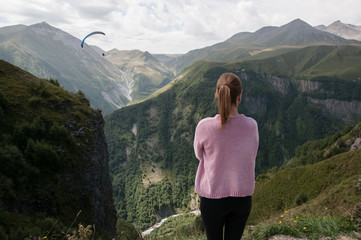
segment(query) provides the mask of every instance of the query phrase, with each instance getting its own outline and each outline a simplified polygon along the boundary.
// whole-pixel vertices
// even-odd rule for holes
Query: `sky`
[[[322,25],[328,25],[338,20],[345,23],[361,26],[361,0],[355,0],[266,0],[131,0],[89,0],[85,1],[69,0],[2,0],[0,11],[0,27],[22,24],[29,26],[36,23],[45,22],[70,34],[79,39],[94,31],[103,31],[106,35],[97,35],[87,39],[88,44],[95,45],[106,51],[115,48],[119,50],[130,50],[137,49],[154,53],[183,54],[191,50],[202,48],[224,41],[239,32],[254,32],[265,26],[281,26],[293,20],[298,18],[313,26]]]

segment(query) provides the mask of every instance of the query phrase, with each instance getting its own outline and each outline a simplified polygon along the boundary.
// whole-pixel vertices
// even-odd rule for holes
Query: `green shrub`
[[[43,173],[46,173],[46,170],[52,170],[51,171],[51,172],[59,170],[59,168],[63,167],[63,162],[55,151],[53,146],[43,141],[37,141],[35,142],[31,139],[29,139],[25,153],[28,159],[32,164],[34,166],[42,170],[45,170]]]
[[[142,239],[142,237],[140,231],[137,229],[136,229],[134,225],[123,220],[119,219],[117,221],[116,228],[117,236],[117,240],[138,240]]]
[[[60,87],[60,85],[58,81],[59,80],[53,79],[49,79],[48,81],[52,84],[56,86]]]
[[[298,194],[295,199],[295,201],[294,201],[296,206],[298,206],[308,201],[308,196],[305,192],[301,192],[303,193]]]
[[[42,102],[42,98],[41,98],[37,96],[31,96],[33,97],[29,98],[28,103],[29,106],[33,108],[38,107],[41,102]]]

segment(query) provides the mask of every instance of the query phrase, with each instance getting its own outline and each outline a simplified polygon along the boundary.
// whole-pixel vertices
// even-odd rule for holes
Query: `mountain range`
[[[128,51],[113,50],[106,52],[95,46],[86,45],[80,49],[80,40],[45,23],[28,26],[22,25],[0,28],[0,58],[49,80],[36,80],[20,70],[12,71],[11,77],[3,69],[0,74],[7,79],[13,77],[39,82],[38,87],[29,87],[29,96],[22,99],[26,112],[51,113],[44,106],[61,113],[55,113],[50,125],[46,125],[43,119],[33,119],[28,123],[12,126],[12,119],[4,121],[11,127],[3,141],[15,141],[26,138],[27,143],[22,142],[22,148],[14,153],[30,154],[37,148],[53,155],[63,149],[47,138],[51,135],[30,141],[28,129],[50,130],[51,126],[64,125],[67,131],[59,130],[65,137],[80,136],[77,146],[88,146],[90,139],[103,133],[85,126],[87,121],[98,119],[97,127],[101,127],[100,113],[91,109],[84,95],[90,99],[90,106],[101,109],[105,118],[104,132],[107,141],[98,140],[95,149],[100,152],[99,145],[108,149],[110,178],[112,182],[114,203],[118,218],[126,220],[143,229],[171,214],[198,208],[198,199],[193,190],[194,178],[198,162],[195,158],[192,145],[195,127],[201,118],[216,115],[217,109],[214,99],[214,89],[218,76],[224,72],[234,72],[243,80],[244,92],[239,111],[257,120],[260,134],[260,147],[256,163],[256,174],[261,177],[275,167],[293,166],[297,167],[325,160],[315,151],[317,158],[301,153],[318,147],[307,148],[309,141],[326,137],[361,121],[361,42],[354,40],[349,40],[328,32],[319,30],[300,20],[300,18],[280,27],[265,27],[253,33],[238,33],[225,41],[209,47],[194,50],[182,55],[158,55],[136,50]],[[64,88],[77,93],[69,93],[75,100],[64,100],[48,91],[55,84],[60,92],[59,83]],[[0,115],[5,116],[9,102],[7,94],[0,94]],[[342,142],[340,149],[323,151],[321,155],[330,158],[345,150]],[[279,199],[279,205],[272,207],[273,212],[286,206]],[[67,114],[63,104],[74,105]],[[85,125],[73,128],[74,119]],[[6,144],[0,154],[11,152]],[[75,164],[75,172],[88,164],[80,165]],[[87,206],[97,202],[96,194],[91,203],[87,202]],[[19,199],[25,198],[26,191],[19,195]],[[16,113],[16,102],[10,108]],[[15,181],[23,181],[11,175]],[[71,122],[67,121],[66,116],[70,116]],[[59,146],[67,146],[66,141]],[[6,199],[8,205],[13,201]],[[86,173],[84,179],[90,177]]]
[[[358,41],[345,39],[330,33],[319,30],[313,27],[300,19],[296,19],[285,25],[278,27],[264,27],[253,33],[247,32],[238,33],[223,42],[207,47],[200,49],[193,50],[188,53],[173,59],[169,62],[169,66],[179,71],[192,64],[198,61],[203,60],[228,61],[246,59],[257,59],[276,55],[299,48],[311,45],[344,44],[361,44]]]
[[[115,49],[106,52],[95,46],[90,46],[86,44],[84,48],[80,47],[80,40],[61,30],[51,26],[44,22],[29,26],[19,25],[0,28],[0,58],[24,69],[41,78],[56,79],[66,89],[73,92],[82,91],[90,101],[92,107],[101,109],[105,115],[132,102],[140,101],[151,95],[155,91],[170,82],[185,69],[198,61],[205,60],[226,61],[246,59],[258,59],[276,55],[309,45],[332,44],[359,44],[354,40],[348,40],[327,32],[321,31],[299,19],[297,19],[280,27],[265,27],[253,33],[247,32],[239,33],[224,41],[209,47],[194,50],[182,55],[165,55],[153,54],[136,50],[123,51]],[[339,23],[345,27],[349,25]]]
[[[323,25],[316,26],[315,28],[317,29],[331,33],[347,39],[350,39],[361,40],[361,26],[356,26],[351,24],[347,24],[343,23],[339,20],[338,20],[327,26]]]
[[[123,64],[119,60],[115,60],[115,64],[108,60],[115,59],[116,51],[115,49],[103,57],[104,51],[98,47],[85,44],[83,49],[80,46],[80,40],[61,30],[43,22],[29,26],[19,25],[0,28],[0,58],[20,67],[25,70],[41,78],[56,79],[66,89],[73,92],[81,91],[89,98],[92,107],[102,110],[104,115],[124,106],[139,95],[145,95],[154,88],[158,88],[169,82],[173,77],[173,73],[164,69],[161,63],[155,58],[145,53],[139,53],[145,56],[140,64],[135,64],[135,62],[143,57],[138,54],[133,56],[133,63],[127,61],[129,56],[124,55]],[[141,64],[143,71],[135,71],[135,66],[140,67]]]

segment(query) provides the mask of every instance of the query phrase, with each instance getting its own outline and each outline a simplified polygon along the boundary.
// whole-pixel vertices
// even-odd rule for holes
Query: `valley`
[[[195,172],[198,163],[193,152],[192,141],[195,127],[199,120],[206,116],[213,116],[217,113],[216,105],[212,103],[216,78],[223,72],[230,71],[236,73],[242,79],[244,86],[244,95],[239,111],[254,118],[259,122],[260,146],[256,163],[256,175],[264,174],[273,167],[280,167],[293,157],[297,148],[305,142],[325,137],[349,125],[357,124],[361,119],[361,115],[358,107],[361,100],[360,92],[361,83],[355,79],[360,61],[349,62],[347,58],[352,59],[357,56],[361,48],[354,45],[352,51],[347,47],[319,46],[309,47],[274,57],[258,60],[227,63],[211,62],[201,62],[188,69],[186,74],[164,92],[146,101],[120,109],[106,117],[105,133],[109,142],[110,162],[110,171],[114,178],[113,187],[118,190],[114,196],[119,216],[133,222],[141,228],[146,227],[146,220],[155,223],[158,211],[164,206],[174,210],[169,213],[191,210],[190,203],[194,200],[192,196]],[[337,68],[324,72],[324,76],[320,76],[320,70],[324,68],[323,62],[331,62],[337,60]],[[337,70],[346,68],[355,69],[355,75],[351,74],[352,70],[347,72]],[[347,51],[347,56],[336,59],[332,56],[344,55]],[[134,211],[143,218],[138,219],[133,215]],[[317,62],[312,58],[318,54]],[[158,177],[150,181],[152,175]],[[127,159],[118,157],[127,155]],[[332,72],[340,72],[335,76]],[[329,71],[332,76],[326,76]],[[144,210],[138,207],[144,205]],[[136,134],[133,133],[136,125]],[[348,55],[351,51],[355,54]]]
[[[0,156],[2,168],[0,172],[0,237],[7,236],[11,239],[43,233],[53,223],[59,233],[73,222],[96,224],[99,236],[114,236],[122,232],[138,234],[170,216],[179,216],[152,233],[160,239],[174,233],[185,237],[180,239],[192,239],[192,234],[205,238],[200,218],[186,213],[198,210],[199,198],[194,192],[194,180],[198,162],[194,155],[193,142],[195,127],[202,118],[217,115],[217,107],[214,101],[215,83],[223,72],[233,72],[242,80],[244,91],[239,112],[255,119],[259,124],[260,146],[256,162],[256,191],[254,195],[254,205],[249,222],[256,230],[248,229],[248,239],[255,239],[264,224],[276,229],[280,214],[286,211],[293,217],[299,216],[310,221],[320,216],[352,220],[349,229],[360,226],[360,182],[361,62],[361,42],[333,34],[329,28],[313,27],[298,18],[291,22],[280,27],[264,27],[253,33],[245,32],[236,34],[223,42],[183,54],[152,54],[146,51],[114,49],[106,52],[95,46],[84,45],[84,49],[80,49],[80,40],[44,22],[28,26],[20,25],[0,28]],[[73,220],[80,209],[79,219]]]

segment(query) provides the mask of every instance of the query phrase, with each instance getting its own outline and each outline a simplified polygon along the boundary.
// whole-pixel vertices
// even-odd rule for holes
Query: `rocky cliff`
[[[93,113],[88,120],[86,127],[73,125],[73,123],[69,122],[67,123],[66,127],[71,131],[72,135],[82,140],[77,144],[80,144],[82,149],[80,153],[84,166],[77,174],[63,173],[68,177],[66,178],[69,191],[75,193],[80,190],[80,194],[87,197],[89,208],[85,210],[90,212],[90,214],[98,231],[105,232],[111,236],[115,236],[116,215],[112,193],[112,188],[110,180],[108,164],[108,146],[103,132],[104,123],[103,116],[99,113]]]
[[[108,148],[103,129],[104,123],[101,111],[90,108],[90,104],[82,92],[70,93],[60,87],[58,81],[39,79],[28,73],[3,61],[0,61],[0,213],[0,237],[6,235],[11,239],[21,239],[41,236],[52,229],[57,234],[64,233],[71,226],[75,227],[80,223],[94,226],[97,235],[111,238],[115,236],[116,214],[113,199],[108,164]]]

